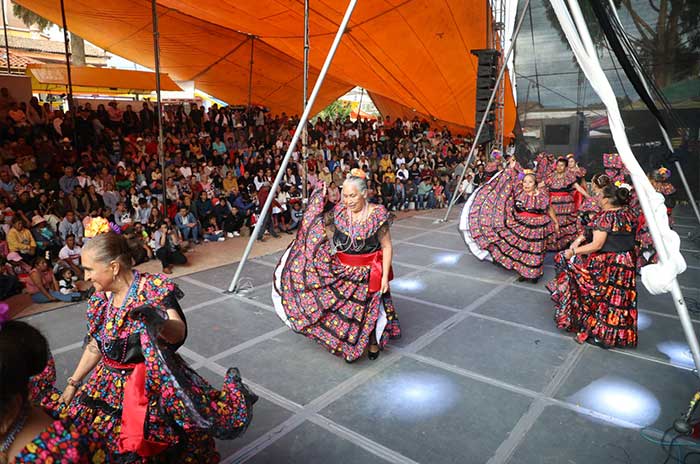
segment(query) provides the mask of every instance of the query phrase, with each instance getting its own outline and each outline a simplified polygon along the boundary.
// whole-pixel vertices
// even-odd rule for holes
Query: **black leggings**
[[[187,258],[181,251],[177,250],[170,251],[167,246],[163,246],[155,252],[156,257],[161,261],[163,268],[169,267],[172,265],[183,265],[187,263]]]

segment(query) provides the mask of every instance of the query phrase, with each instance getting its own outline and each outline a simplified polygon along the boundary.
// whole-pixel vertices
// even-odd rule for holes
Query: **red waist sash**
[[[521,216],[534,218],[535,217],[541,217],[545,215],[545,213],[537,213],[525,211],[517,212]]]
[[[377,292],[381,290],[381,283],[383,271],[383,266],[382,262],[383,258],[383,254],[381,250],[375,252],[366,254],[350,254],[339,252],[335,253],[341,264],[349,266],[361,267],[362,266],[370,266],[369,292],[372,293]],[[393,278],[393,271],[390,267],[389,280],[390,282]]]
[[[146,373],[146,363],[130,364],[125,364],[114,361],[103,355],[102,361],[107,367],[118,370],[131,370],[124,385],[124,391],[122,403],[122,419],[120,435],[118,439],[118,451],[123,454],[132,452],[142,457],[156,456],[167,448],[167,444],[149,440],[145,436],[146,415],[148,408],[148,400],[145,387]]]
[[[556,192],[550,191],[549,193],[550,197],[555,197],[571,196],[571,192],[567,192],[557,191]]]

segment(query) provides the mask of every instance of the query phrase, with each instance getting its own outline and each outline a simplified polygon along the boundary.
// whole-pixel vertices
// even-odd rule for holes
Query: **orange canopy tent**
[[[71,77],[74,93],[103,94],[111,94],[150,93],[156,89],[155,74],[150,72],[103,68],[71,66]],[[65,93],[68,83],[66,66],[62,64],[29,64],[26,68],[26,74],[32,78],[32,90],[49,93]],[[165,91],[179,91],[183,90],[166,74],[161,74],[161,89]]]
[[[314,107],[315,113],[356,85],[418,113],[433,121],[443,121],[464,132],[475,127],[475,88],[477,60],[469,51],[486,47],[488,12],[484,0],[374,0],[359,2]],[[302,113],[303,1],[215,0],[158,0],[162,70],[179,80],[194,80],[199,89],[231,103],[247,103],[252,56],[252,103],[267,106],[274,112]],[[64,0],[68,28],[102,48],[148,67],[153,67],[150,1],[142,0]],[[347,5],[346,0],[311,2],[310,20],[310,87],[316,78]],[[55,0],[15,0],[20,4],[55,22],[61,19]],[[504,125],[506,134],[513,129],[515,118],[515,105],[511,92],[506,92]],[[506,76],[505,89],[511,89]]]

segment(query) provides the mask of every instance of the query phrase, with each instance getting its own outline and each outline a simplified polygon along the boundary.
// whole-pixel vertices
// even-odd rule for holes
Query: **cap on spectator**
[[[15,252],[10,252],[9,254],[8,252],[6,259],[9,261],[17,262],[22,261],[22,258],[19,253]]]
[[[34,227],[38,225],[38,224],[45,223],[46,221],[42,216],[36,215],[32,218],[32,227]]]
[[[64,137],[61,142],[64,143],[70,143],[70,139],[68,137]]]
[[[143,141],[143,138],[141,137],[139,137],[135,140],[138,142]]]

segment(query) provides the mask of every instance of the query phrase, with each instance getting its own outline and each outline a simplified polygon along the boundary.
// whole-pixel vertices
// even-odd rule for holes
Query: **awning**
[[[73,92],[77,94],[97,94],[110,95],[133,94],[149,94],[155,90],[155,73],[141,71],[88,67],[79,67],[71,66],[71,75]],[[26,74],[32,78],[32,91],[46,93],[67,93],[67,87],[68,83],[66,66],[62,64],[27,64]],[[161,89],[165,91],[179,91],[183,90],[166,74],[161,73]]]
[[[319,111],[356,85],[436,121],[445,121],[466,130],[474,128],[477,59],[469,50],[486,48],[488,17],[487,2],[480,0],[373,0],[359,2],[339,48],[313,111]],[[252,103],[270,108],[275,113],[300,114],[302,109],[303,1],[217,0],[157,0],[160,30],[161,66],[177,80],[194,80],[197,88],[232,104],[248,103],[251,62],[252,57]],[[153,67],[151,3],[140,0],[64,0],[68,29],[102,48],[148,67]],[[310,87],[314,83],[347,5],[347,0],[311,1],[310,26]],[[19,4],[54,22],[60,22],[61,16],[55,0],[15,0]],[[516,113],[512,92],[505,92],[505,133],[513,130]],[[508,75],[505,85],[511,87]]]

